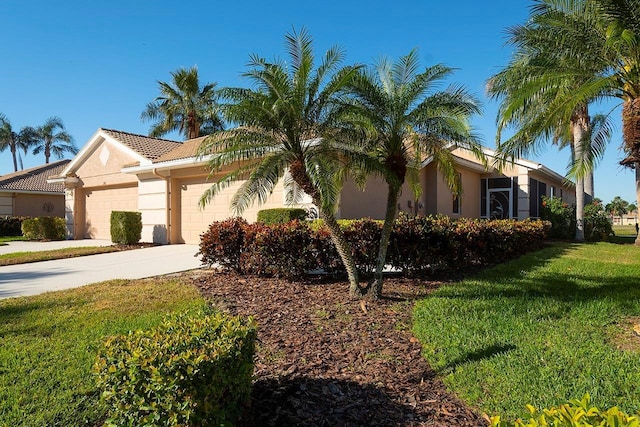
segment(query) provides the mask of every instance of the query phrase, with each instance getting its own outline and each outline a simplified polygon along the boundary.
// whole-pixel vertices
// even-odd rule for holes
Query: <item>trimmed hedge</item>
[[[110,227],[111,241],[116,244],[130,245],[138,243],[141,239],[142,223],[141,214],[140,212],[118,211],[112,211],[110,217]]]
[[[66,223],[65,218],[53,217],[38,217],[36,218],[29,218],[22,221],[21,227],[22,235],[29,240],[65,240],[67,236]]]
[[[406,276],[423,276],[451,268],[458,270],[500,263],[541,247],[550,228],[550,223],[543,221],[453,219],[442,216],[419,216],[413,217],[401,216],[394,225],[387,257],[387,264]],[[249,224],[240,218],[213,223],[201,237],[200,254],[203,263],[246,274],[291,278],[299,278],[309,271],[320,270],[333,274],[344,274],[344,268],[327,230],[321,222],[307,223],[293,222],[281,225]],[[346,238],[351,244],[356,264],[361,275],[365,277],[374,272],[382,223],[369,219],[341,222]]]
[[[263,223],[268,225],[275,224],[284,224],[295,220],[304,221],[307,217],[307,210],[300,208],[275,208],[271,209],[260,210],[257,215],[257,222]]]
[[[571,400],[569,403],[543,410],[539,413],[532,405],[526,405],[532,416],[527,422],[519,419],[514,422],[503,421],[500,416],[491,417],[491,427],[534,427],[543,426],[566,427],[592,426],[609,427],[640,427],[640,413],[633,415],[629,415],[621,411],[616,407],[611,408],[607,410],[601,410],[590,405],[590,397],[587,393],[582,400]]]
[[[189,426],[216,425],[234,425],[250,395],[256,334],[256,325],[252,319],[243,319],[220,313],[206,313],[201,311],[170,316],[157,328],[107,338],[100,350],[93,369],[97,376],[97,386],[102,392],[102,398],[109,407],[108,425],[119,426],[136,425]]]
[[[27,219],[26,217],[10,216],[0,216],[0,237],[18,236],[22,236],[22,230],[21,226],[23,220]]]

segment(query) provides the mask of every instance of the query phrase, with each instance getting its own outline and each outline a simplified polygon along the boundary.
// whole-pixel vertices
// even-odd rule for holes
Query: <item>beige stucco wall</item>
[[[19,193],[15,195],[14,202],[14,215],[19,216],[27,216],[34,217],[47,216],[64,217],[64,209],[65,203],[63,194],[57,195],[35,194],[23,194]]]
[[[385,215],[388,191],[388,187],[385,181],[380,177],[372,177],[367,180],[364,190],[359,189],[353,181],[349,179],[345,184],[341,196],[338,213],[338,217],[344,219],[356,219],[361,218],[384,219]],[[398,203],[398,210],[415,214],[415,213],[425,213],[424,203],[421,207],[416,207],[416,201],[413,192],[407,183],[402,188]]]
[[[111,186],[137,183],[138,179],[135,175],[121,173],[121,169],[126,165],[137,162],[137,159],[126,153],[119,147],[106,140],[99,143],[90,155],[79,167],[75,173],[80,178],[82,187],[98,187],[107,185]]]

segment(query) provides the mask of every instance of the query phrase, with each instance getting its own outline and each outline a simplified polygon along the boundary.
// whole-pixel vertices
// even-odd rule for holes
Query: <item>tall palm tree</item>
[[[224,128],[223,121],[220,115],[217,102],[218,96],[216,89],[216,83],[208,83],[202,87],[200,85],[197,67],[187,69],[181,68],[171,73],[172,79],[170,83],[158,81],[160,95],[147,105],[141,116],[142,121],[155,121],[148,134],[153,137],[159,137],[178,130],[186,139],[192,139],[203,135],[207,135]]]
[[[382,58],[370,70],[360,72],[349,87],[353,98],[347,101],[347,111],[358,120],[370,135],[369,148],[377,160],[388,188],[386,211],[378,254],[376,272],[373,282],[366,288],[361,289],[361,293],[370,293],[373,298],[378,298],[382,295],[383,275],[387,250],[403,185],[407,179],[417,198],[421,189],[417,179],[422,161],[429,157],[433,158],[444,179],[455,194],[459,194],[461,189],[450,147],[452,143],[460,143],[482,157],[481,145],[471,129],[469,122],[471,116],[480,112],[479,101],[462,87],[453,85],[443,90],[438,90],[438,86],[453,73],[452,69],[440,64],[420,70],[418,53],[414,50],[394,63]]]
[[[573,44],[585,46],[599,46],[600,38],[593,5],[579,1],[549,0],[537,0],[532,8],[531,17],[525,25],[510,28],[510,43],[516,47],[513,60],[505,69],[490,79],[487,90],[493,97],[501,99],[498,117],[498,151],[512,157],[524,155],[536,150],[543,142],[552,141],[564,146],[568,144],[572,147],[571,173],[576,183],[576,241],[584,240],[584,214],[585,196],[593,197],[592,173],[596,158],[594,154],[602,155],[603,146],[610,138],[610,127],[605,119],[599,119],[598,131],[592,132],[588,104],[601,97],[596,93],[568,102],[579,88],[589,84],[594,76],[602,72],[602,62],[587,55],[575,55],[574,45],[570,48],[559,45],[557,29],[561,26],[565,31],[564,40],[571,39]],[[515,134],[505,141],[501,141],[502,130],[510,126],[515,127]],[[588,184],[585,194],[585,177]]]
[[[65,153],[77,154],[78,150],[74,143],[73,137],[66,131],[62,120],[58,117],[51,117],[45,121],[43,125],[36,128],[34,138],[34,148],[32,152],[35,155],[40,153],[44,153],[45,159],[45,163],[48,164],[52,155],[54,155],[59,159],[63,158]]]
[[[29,149],[35,142],[35,130],[31,127],[24,127],[17,133],[13,131],[12,126],[9,120],[5,115],[0,113],[0,152],[1,152],[8,148],[10,151],[12,156],[14,171],[18,171],[18,164],[19,162],[22,168],[22,158],[20,151],[24,152],[26,154]]]
[[[292,179],[313,201],[318,208],[348,273],[351,290],[358,289],[359,281],[352,252],[335,218],[345,163],[348,157],[366,162],[369,157],[348,144],[341,143],[336,118],[336,102],[345,87],[353,78],[358,68],[352,66],[340,67],[344,57],[343,49],[335,47],[328,50],[319,66],[315,68],[311,37],[304,29],[299,32],[294,30],[285,37],[289,61],[277,60],[271,62],[257,55],[251,55],[249,70],[243,75],[254,83],[253,89],[235,88],[224,89],[223,94],[230,102],[224,107],[227,118],[240,127],[216,133],[206,138],[199,150],[201,155],[213,154],[209,167],[213,173],[224,171],[224,175],[203,194],[200,201],[201,207],[232,183],[241,179],[245,180],[232,198],[231,207],[235,213],[240,214],[255,201],[263,203],[288,169]]]

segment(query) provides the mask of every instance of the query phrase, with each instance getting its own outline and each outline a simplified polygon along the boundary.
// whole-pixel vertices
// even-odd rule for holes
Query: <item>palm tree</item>
[[[65,153],[69,153],[76,154],[78,150],[74,143],[73,137],[67,132],[61,119],[57,117],[51,117],[45,121],[43,125],[36,128],[34,134],[34,148],[32,152],[35,155],[43,152],[45,157],[45,163],[48,164],[52,155],[55,155],[58,159],[62,159]]]
[[[581,77],[582,83],[563,99],[559,106],[565,109],[571,109],[595,99],[616,98],[622,100],[622,118],[623,140],[627,157],[621,161],[622,165],[635,169],[637,202],[640,203],[640,19],[640,2],[636,0],[537,0],[533,11],[533,19],[552,17],[544,35],[547,44],[554,47],[548,53],[551,57],[559,55],[574,56],[589,67],[573,70],[573,74]],[[640,246],[640,235],[635,243]]]
[[[207,135],[224,128],[223,121],[219,113],[217,101],[218,95],[216,89],[216,83],[208,83],[200,88],[197,66],[187,69],[181,68],[171,73],[172,83],[158,81],[160,95],[147,105],[141,116],[142,121],[155,121],[148,134],[153,137],[159,137],[178,130],[187,139],[192,139],[203,135]]]
[[[576,180],[576,241],[584,240],[584,216],[585,194],[591,199],[593,195],[592,174],[594,165],[602,155],[611,134],[611,127],[606,118],[599,116],[593,124],[598,126],[593,131],[588,107],[589,103],[598,99],[598,95],[586,96],[573,102],[567,102],[579,88],[589,84],[593,76],[603,71],[601,61],[585,56],[575,55],[575,51],[559,46],[557,38],[557,27],[562,26],[566,31],[566,38],[572,38],[576,45],[597,46],[599,38],[592,8],[579,1],[538,0],[532,9],[532,15],[525,25],[511,28],[509,43],[517,47],[512,62],[502,71],[489,80],[488,91],[492,97],[502,99],[498,115],[498,151],[511,158],[524,155],[534,151],[544,142],[549,141],[572,147],[571,176]],[[502,131],[510,125],[517,130],[507,141],[501,141]],[[585,181],[588,185],[585,193]]]
[[[18,164],[19,162],[22,168],[22,157],[19,152],[22,151],[26,154],[29,149],[35,142],[35,130],[31,127],[24,127],[17,133],[13,131],[10,121],[5,115],[0,113],[0,153],[9,147],[12,156],[14,171],[18,171]]]
[[[397,206],[403,185],[408,178],[417,199],[421,190],[417,177],[423,160],[430,157],[434,159],[437,166],[454,194],[460,194],[460,184],[450,149],[451,144],[458,142],[471,149],[481,158],[482,152],[478,138],[472,133],[469,122],[471,116],[480,112],[479,102],[462,87],[453,85],[444,90],[437,90],[438,86],[453,73],[452,69],[440,64],[429,67],[420,72],[418,54],[415,50],[392,64],[388,59],[382,59],[371,69],[359,72],[349,88],[353,98],[347,101],[346,110],[364,126],[366,132],[372,135],[369,140],[369,148],[379,163],[379,167],[388,187],[386,211],[378,254],[375,277],[368,287],[360,289],[362,294],[370,293],[372,298],[378,298],[382,295],[383,273],[389,241],[397,211]]]
[[[231,208],[238,215],[256,201],[263,203],[287,170],[295,183],[309,196],[318,208],[347,271],[352,292],[359,287],[358,276],[351,250],[337,222],[335,214],[347,157],[365,162],[369,158],[355,148],[338,140],[339,128],[336,123],[336,101],[345,87],[353,78],[358,68],[353,66],[339,67],[345,55],[342,49],[335,47],[328,50],[319,66],[315,69],[311,36],[304,29],[298,33],[294,30],[285,36],[289,62],[278,60],[271,62],[257,55],[252,55],[249,64],[250,69],[243,75],[254,83],[254,89],[234,88],[225,89],[222,94],[231,102],[224,107],[227,118],[240,126],[207,137],[199,149],[201,155],[213,154],[209,164],[212,173],[224,171],[224,175],[201,196],[200,205],[204,206],[222,190],[238,180],[245,180],[232,198]]]

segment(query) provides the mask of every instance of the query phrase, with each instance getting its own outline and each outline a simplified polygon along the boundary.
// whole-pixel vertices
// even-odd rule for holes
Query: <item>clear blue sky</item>
[[[347,63],[371,63],[383,55],[394,59],[417,47],[423,65],[442,63],[458,69],[452,80],[465,85],[484,101],[484,115],[473,120],[487,147],[494,148],[496,105],[485,97],[485,81],[508,62],[510,51],[504,45],[506,27],[524,22],[528,15],[530,0],[458,1],[397,0],[393,1],[329,1],[320,2],[288,1],[212,1],[118,0],[100,1],[3,0],[0,30],[0,109],[11,121],[15,130],[27,125],[38,126],[51,116],[58,115],[81,148],[100,126],[146,135],[150,125],[139,120],[143,107],[157,95],[157,80],[169,81],[171,70],[197,65],[202,82],[217,82],[219,86],[245,86],[249,84],[240,77],[251,52],[267,57],[284,56],[283,35],[294,27],[306,27],[314,37],[317,57],[332,45],[338,44],[347,50]],[[633,173],[618,167],[620,136],[618,132],[596,174],[596,196],[607,202],[617,195],[629,201],[635,200]],[[563,174],[570,154],[551,147],[532,158]],[[0,175],[14,171],[9,152],[0,153]],[[25,168],[44,163],[44,156],[28,154],[24,160]],[[619,112],[614,112],[615,121],[619,124]]]

